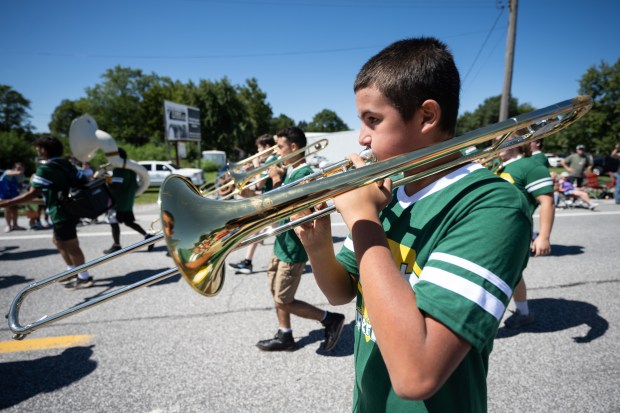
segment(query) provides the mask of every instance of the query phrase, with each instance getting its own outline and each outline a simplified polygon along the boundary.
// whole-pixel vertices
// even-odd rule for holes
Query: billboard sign
[[[164,101],[165,136],[168,141],[200,141],[201,137],[200,128],[200,111],[196,108],[168,101]]]

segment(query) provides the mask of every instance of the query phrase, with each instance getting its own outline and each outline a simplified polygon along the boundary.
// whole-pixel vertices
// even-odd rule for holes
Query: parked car
[[[180,168],[172,162],[166,161],[139,161],[138,163],[147,169],[150,180],[150,187],[160,187],[166,177],[172,174],[176,174],[184,176],[191,180],[194,185],[199,186],[203,185],[205,182],[204,174],[202,170],[197,168]]]
[[[614,157],[608,156],[606,157],[594,158],[592,170],[596,175],[602,175],[606,174],[610,172],[614,173],[618,171],[618,168],[620,164],[620,160]]]
[[[563,156],[549,153],[545,154],[548,160],[551,167],[560,167],[562,166],[561,162],[564,157]]]

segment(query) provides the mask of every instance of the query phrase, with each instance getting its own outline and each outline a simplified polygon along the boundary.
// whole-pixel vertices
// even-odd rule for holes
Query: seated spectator
[[[568,172],[564,172],[560,175],[559,184],[560,192],[566,196],[571,196],[581,200],[591,211],[599,204],[591,202],[589,195],[585,191],[578,189],[574,187],[570,180],[570,176]]]

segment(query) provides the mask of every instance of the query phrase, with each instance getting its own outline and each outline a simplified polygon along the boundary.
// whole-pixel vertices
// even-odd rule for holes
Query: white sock
[[[525,316],[529,315],[529,310],[528,303],[527,301],[519,302],[515,301],[515,304],[516,308],[520,314]]]
[[[83,271],[78,274],[78,278],[80,278],[82,280],[87,280],[90,276],[88,271]]]
[[[283,333],[288,333],[292,332],[292,329],[290,328],[281,328],[280,326],[279,331],[281,331]]]

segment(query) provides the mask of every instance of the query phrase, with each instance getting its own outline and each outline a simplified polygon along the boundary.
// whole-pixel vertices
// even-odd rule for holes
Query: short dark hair
[[[286,137],[290,144],[294,143],[300,148],[307,147],[307,141],[304,131],[298,127],[292,126],[291,127],[287,127],[279,131],[276,135],[278,137]]]
[[[35,146],[40,147],[46,150],[47,156],[50,158],[54,158],[62,156],[64,149],[62,142],[58,138],[51,136],[42,136],[37,138],[34,144]]]
[[[265,146],[270,145],[268,146],[273,146],[275,145],[275,141],[273,135],[269,134],[263,134],[257,138],[255,143],[256,145]]]
[[[399,112],[404,121],[409,121],[425,100],[432,99],[438,103],[442,111],[440,123],[441,129],[447,132],[454,133],[458,116],[460,85],[460,77],[451,52],[443,42],[431,37],[416,38],[400,40],[390,45],[368,60],[358,74],[354,83],[354,92],[370,87],[374,87],[391,101],[394,106]]]

